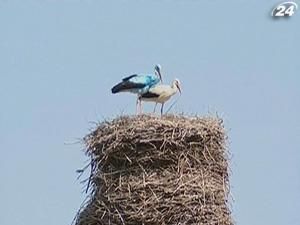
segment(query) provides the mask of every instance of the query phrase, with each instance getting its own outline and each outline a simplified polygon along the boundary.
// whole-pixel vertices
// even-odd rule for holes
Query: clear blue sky
[[[83,146],[79,144],[69,144],[86,135],[92,125],[88,122],[114,117],[119,114],[133,114],[135,109],[135,97],[130,95],[111,96],[110,88],[124,76],[137,72],[152,72],[154,64],[160,63],[165,80],[169,82],[176,77],[181,79],[183,86],[183,95],[174,111],[204,115],[217,111],[225,120],[230,139],[230,148],[233,155],[232,164],[232,190],[235,200],[233,204],[233,215],[238,224],[245,225],[300,225],[300,77],[299,68],[300,12],[296,13],[292,19],[273,21],[269,16],[271,9],[278,1],[272,0],[235,1],[209,0],[158,0],[152,1],[132,0],[114,1],[78,0],[0,0],[0,149],[1,153],[0,164],[0,225],[69,225],[84,198],[75,170],[82,167],[87,159],[82,152]]]

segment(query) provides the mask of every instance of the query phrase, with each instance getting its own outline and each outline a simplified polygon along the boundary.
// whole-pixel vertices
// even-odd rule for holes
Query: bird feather
[[[131,75],[122,79],[124,81],[129,81],[131,78],[139,76],[136,74],[132,74],[134,75]]]

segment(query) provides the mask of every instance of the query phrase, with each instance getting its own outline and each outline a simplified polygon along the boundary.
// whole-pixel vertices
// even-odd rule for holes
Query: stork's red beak
[[[158,73],[161,83],[163,82],[162,80],[162,76],[159,70]]]
[[[182,93],[180,85],[176,84],[178,85],[176,85],[181,96]]]
[[[162,80],[161,70],[160,72],[161,68],[160,70],[160,65],[157,64],[155,67],[155,71],[156,75],[158,75],[162,84],[163,81]]]

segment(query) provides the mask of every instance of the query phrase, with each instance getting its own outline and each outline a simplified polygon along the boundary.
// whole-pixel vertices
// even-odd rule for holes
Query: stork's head
[[[155,66],[155,73],[160,79],[162,83],[161,69],[161,66],[158,64],[156,65]]]
[[[181,91],[181,84],[179,80],[180,79],[175,79],[173,82],[173,86],[177,88],[177,90],[181,93],[179,94],[183,93]]]

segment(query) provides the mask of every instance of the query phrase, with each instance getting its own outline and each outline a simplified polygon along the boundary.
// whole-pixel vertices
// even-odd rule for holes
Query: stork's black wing
[[[158,98],[159,96],[159,95],[154,93],[148,92],[146,93],[141,95],[141,98],[146,98],[144,99],[151,98]]]
[[[129,91],[133,89],[141,89],[145,87],[146,85],[147,84],[138,83],[134,83],[127,80],[128,81],[123,81],[113,87],[111,90],[113,94],[123,91]]]

